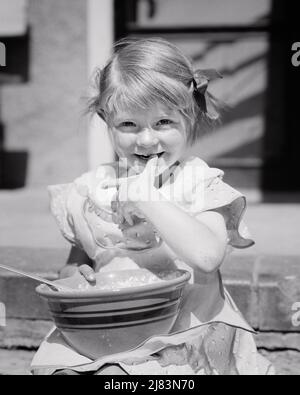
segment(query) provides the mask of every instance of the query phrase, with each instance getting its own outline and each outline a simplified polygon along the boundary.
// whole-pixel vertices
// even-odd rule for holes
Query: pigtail
[[[192,83],[193,97],[194,98],[195,118],[196,123],[195,128],[195,133],[193,137],[193,142],[197,141],[199,137],[209,133],[221,124],[222,114],[227,110],[228,106],[223,102],[218,99],[208,91],[209,83],[212,81],[223,78],[219,72],[213,69],[208,69],[206,70],[196,70],[193,75]]]
[[[218,101],[213,95],[208,92],[208,88],[210,81],[223,78],[221,74],[217,71],[213,69],[206,70],[198,70],[194,73],[194,77],[192,82],[194,90],[193,91],[194,98],[197,104],[204,116],[213,121],[217,120],[219,117]]]
[[[100,109],[100,96],[101,92],[100,88],[101,86],[101,82],[102,70],[98,67],[93,74],[92,77],[91,88],[95,93],[94,95],[90,97],[87,104],[87,108],[86,112],[89,114],[93,114],[97,113]]]
[[[105,71],[105,69],[97,68],[94,72],[91,79],[92,80],[91,85],[91,89],[95,92],[92,96],[88,98],[87,102],[86,111],[86,115],[89,114],[93,116],[93,115],[97,114],[103,121],[107,123],[108,118],[106,113],[103,107],[102,99],[103,91],[104,91],[103,82]]]

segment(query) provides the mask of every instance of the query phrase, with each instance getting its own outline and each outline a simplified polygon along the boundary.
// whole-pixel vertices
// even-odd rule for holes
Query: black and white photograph
[[[129,391],[201,391],[198,376],[294,376],[300,374],[300,134],[299,109],[300,87],[300,19],[297,2],[280,0],[0,0],[0,376],[102,376],[99,389]]]

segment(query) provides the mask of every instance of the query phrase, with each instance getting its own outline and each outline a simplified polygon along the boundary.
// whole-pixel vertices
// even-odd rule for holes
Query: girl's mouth
[[[146,162],[156,157],[160,158],[165,152],[160,152],[162,153],[158,153],[149,155],[141,155],[135,154],[136,157],[141,160]]]

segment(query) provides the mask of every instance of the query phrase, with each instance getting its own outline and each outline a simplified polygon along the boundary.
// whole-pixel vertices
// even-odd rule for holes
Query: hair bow
[[[216,108],[213,104],[212,97],[207,91],[209,82],[214,80],[224,78],[217,70],[213,69],[207,69],[205,70],[199,70],[195,71],[193,80],[194,90],[194,96],[197,103],[200,108],[205,114],[209,114],[208,107]]]

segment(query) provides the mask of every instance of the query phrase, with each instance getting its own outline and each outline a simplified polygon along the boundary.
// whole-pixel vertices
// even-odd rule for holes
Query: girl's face
[[[110,121],[110,131],[115,151],[121,159],[127,159],[129,166],[138,173],[142,172],[149,160],[158,155],[158,165],[160,170],[163,171],[182,158],[187,147],[186,134],[186,122],[183,116],[180,112],[159,104],[146,110],[138,110],[134,112],[119,113],[113,116]]]

